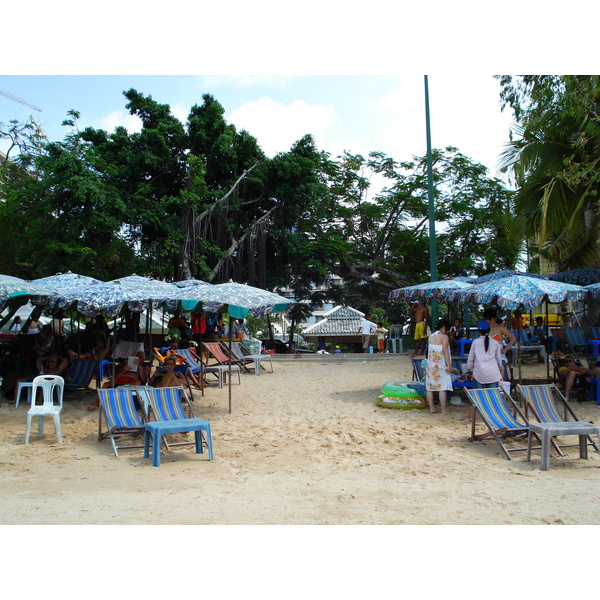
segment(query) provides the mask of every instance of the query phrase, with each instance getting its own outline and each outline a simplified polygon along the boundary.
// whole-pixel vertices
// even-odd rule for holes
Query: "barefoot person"
[[[467,375],[472,375],[474,389],[493,388],[497,388],[502,378],[503,365],[502,360],[501,347],[498,341],[491,336],[490,323],[486,320],[481,320],[477,326],[481,336],[473,341],[469,353],[467,361]],[[475,407],[472,406],[469,413],[468,419],[472,420],[475,413]]]
[[[415,347],[411,358],[424,353],[427,336],[427,325],[430,318],[429,312],[424,301],[420,301],[416,304],[413,304],[410,309],[410,313],[415,317],[416,326],[415,324],[414,337]]]
[[[444,319],[440,319],[436,326],[436,330],[429,338],[429,343],[426,374],[425,382],[426,386],[426,395],[431,414],[437,412],[434,406],[434,392],[438,392],[440,404],[443,413],[447,413],[446,406],[446,391],[452,391],[452,383],[450,375],[452,368],[450,356],[448,332],[450,328],[450,322]]]
[[[169,356],[164,359],[162,376],[154,382],[154,387],[158,388],[177,387],[185,384],[185,377],[183,373],[174,370],[178,360],[173,356]]]

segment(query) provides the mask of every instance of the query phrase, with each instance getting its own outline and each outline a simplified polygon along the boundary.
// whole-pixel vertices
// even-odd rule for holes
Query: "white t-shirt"
[[[371,321],[364,319],[361,324],[361,334],[364,335],[371,335],[376,329],[376,324]]]

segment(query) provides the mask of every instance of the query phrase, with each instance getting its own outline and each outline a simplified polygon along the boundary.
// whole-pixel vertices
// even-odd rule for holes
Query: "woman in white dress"
[[[426,395],[431,414],[437,412],[434,406],[434,398],[433,393],[438,392],[441,409],[443,413],[447,413],[446,406],[446,391],[452,391],[452,383],[450,374],[452,367],[450,356],[449,342],[448,333],[451,326],[450,322],[445,319],[440,319],[436,326],[436,330],[428,339],[428,353],[426,375],[425,381],[426,387]]]

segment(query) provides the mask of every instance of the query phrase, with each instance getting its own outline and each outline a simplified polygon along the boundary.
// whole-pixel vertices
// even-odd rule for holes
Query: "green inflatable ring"
[[[413,384],[416,382],[406,381],[389,381],[381,387],[382,395],[386,397],[407,398],[423,398],[423,395],[413,388],[407,385],[411,383]]]
[[[376,400],[376,405],[386,408],[390,408],[406,410],[413,409],[422,409],[427,407],[428,405],[422,394],[421,394],[414,388],[407,385],[416,382],[406,381],[389,381],[382,386],[382,393]]]

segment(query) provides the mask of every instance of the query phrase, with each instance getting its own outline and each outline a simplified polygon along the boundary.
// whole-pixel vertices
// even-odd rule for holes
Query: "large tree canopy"
[[[121,126],[113,132],[88,128],[79,132],[75,110],[65,124],[72,129],[64,141],[29,148],[17,158],[17,168],[9,178],[7,167],[2,170],[4,202],[0,203],[0,226],[7,235],[12,229],[24,233],[0,261],[0,271],[34,278],[69,269],[107,279],[135,272],[173,280],[192,277],[217,283],[232,279],[271,289],[290,287],[299,299],[312,298],[314,289],[335,276],[343,283],[331,289],[331,298],[360,307],[386,298],[391,289],[428,279],[427,161],[422,156],[400,163],[377,151],[366,157],[345,153],[337,159],[318,149],[311,135],[303,136],[288,151],[266,158],[255,138],[225,121],[223,108],[211,95],[204,95],[202,104],[193,106],[185,125],[171,114],[170,108],[132,89],[124,93],[129,111],[141,119],[141,132],[131,133]],[[454,147],[433,152],[439,276],[476,274],[515,266],[519,246],[506,238],[512,208],[511,194],[497,179],[489,178],[484,166],[472,162]]]

